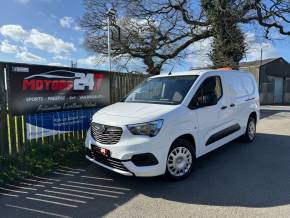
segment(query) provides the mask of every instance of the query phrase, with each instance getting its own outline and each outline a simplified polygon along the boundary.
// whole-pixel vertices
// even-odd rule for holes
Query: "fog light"
[[[133,158],[132,156],[131,160],[136,166],[148,166],[157,165],[158,163],[158,161],[154,155],[150,153],[143,153],[145,154],[141,154],[133,155]]]

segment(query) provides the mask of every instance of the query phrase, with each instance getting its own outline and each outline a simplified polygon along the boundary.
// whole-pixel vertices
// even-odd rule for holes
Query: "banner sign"
[[[102,107],[110,104],[110,82],[108,72],[103,72],[85,69],[69,68],[65,68],[48,66],[17,64],[9,64],[7,70],[8,74],[9,94],[9,101],[8,103],[11,113],[15,115],[38,113],[53,111],[57,111]]]
[[[56,135],[69,132],[75,131],[86,130],[89,128],[93,114],[98,110],[96,109],[86,109],[84,110],[78,110],[70,111],[56,112],[40,114],[29,115],[25,117],[26,125],[27,139],[29,140],[44,137]]]

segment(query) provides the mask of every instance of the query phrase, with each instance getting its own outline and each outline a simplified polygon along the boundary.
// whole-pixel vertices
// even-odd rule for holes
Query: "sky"
[[[79,67],[108,70],[108,66],[107,62],[96,64],[96,55],[89,52],[83,47],[84,31],[78,26],[78,22],[84,12],[83,0],[1,0],[0,29],[0,61],[5,61],[40,64],[69,66],[72,61],[77,61]],[[282,57],[290,63],[290,37],[283,37],[273,32],[275,40],[268,41],[261,38],[261,32],[254,27],[244,29],[246,38],[248,51],[243,61],[251,61],[260,59],[261,48],[263,48],[263,58],[267,58]],[[211,39],[208,39],[192,45],[188,48],[191,54],[181,61],[173,62],[166,66],[164,70],[185,71],[195,67],[201,67],[210,65],[207,55],[210,50]],[[131,63],[139,67],[143,64],[135,60]],[[114,65],[112,69],[118,69]]]

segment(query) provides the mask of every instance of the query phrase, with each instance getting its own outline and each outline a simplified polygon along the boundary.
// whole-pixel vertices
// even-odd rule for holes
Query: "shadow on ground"
[[[176,202],[191,204],[196,204],[220,206],[230,206],[253,207],[257,208],[264,207],[271,207],[290,204],[290,160],[289,156],[290,152],[290,137],[277,135],[265,134],[258,134],[255,142],[250,144],[245,144],[237,141],[232,142],[221,148],[199,159],[195,171],[187,180],[180,182],[169,182],[165,181],[159,177],[153,178],[129,178],[110,173],[110,175],[118,185],[130,187],[131,191],[131,197],[141,194],[154,198],[161,198]],[[93,171],[99,171],[98,167],[93,167]]]

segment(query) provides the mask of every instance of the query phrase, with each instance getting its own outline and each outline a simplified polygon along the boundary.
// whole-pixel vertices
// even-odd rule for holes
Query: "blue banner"
[[[45,113],[30,115],[26,116],[26,121],[27,139],[34,139],[49,136],[56,135],[69,132],[85,130],[89,128],[93,114],[99,109],[84,109],[82,110],[67,111],[57,112]]]

